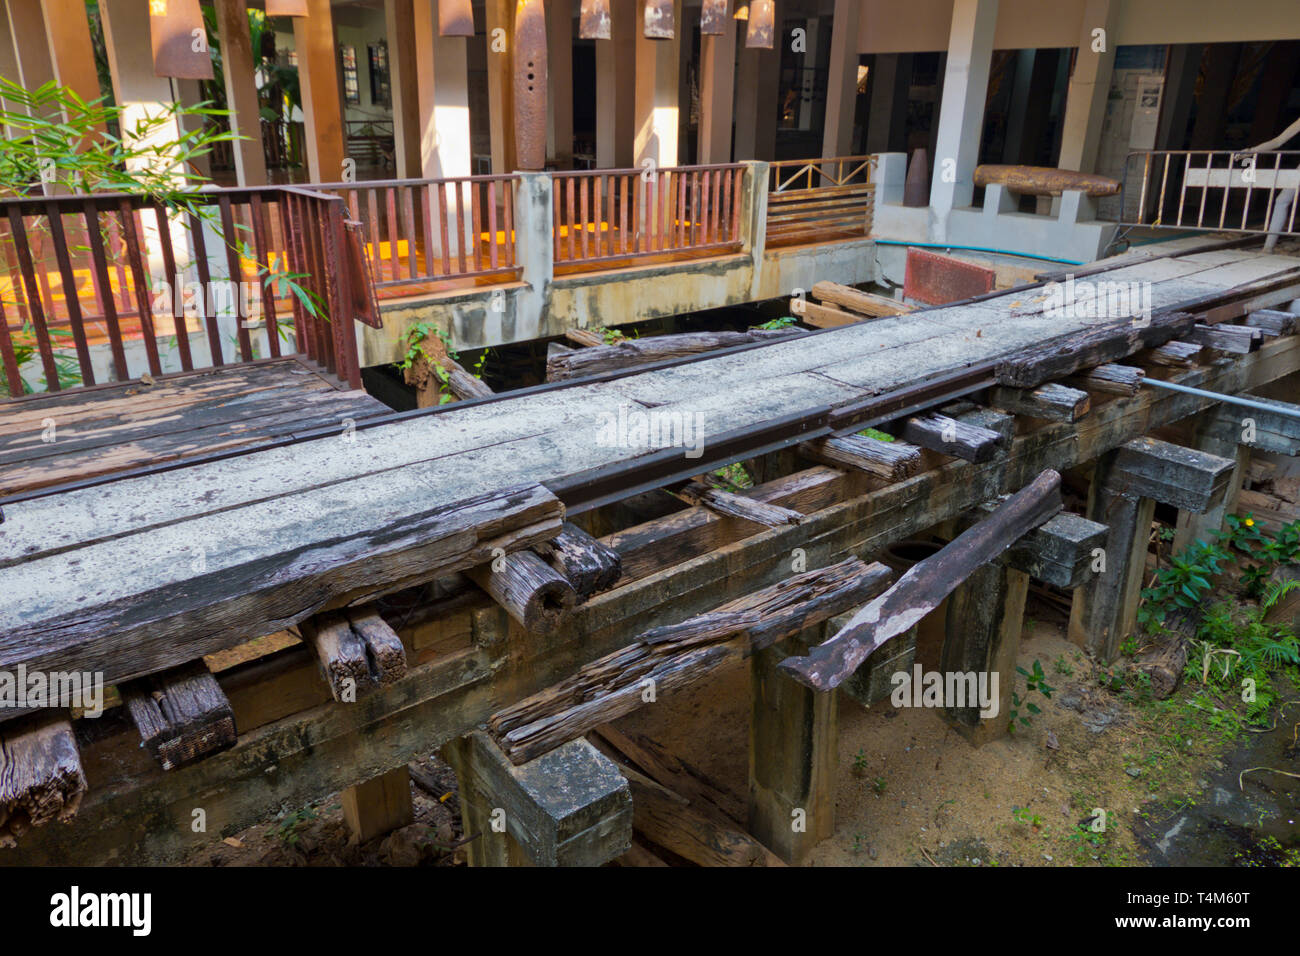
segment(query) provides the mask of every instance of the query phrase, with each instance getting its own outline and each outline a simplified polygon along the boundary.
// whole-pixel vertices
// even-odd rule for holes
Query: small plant
[[[307,824],[319,818],[319,813],[315,807],[308,806],[288,814],[280,822],[277,834],[281,841],[287,846],[295,846],[300,838],[300,830]]]
[[[860,436],[873,438],[880,441],[891,442],[895,441],[894,437],[882,431],[869,427],[858,432]]]
[[[853,757],[852,773],[859,777],[864,775],[868,766],[868,759],[864,749],[860,749]]]
[[[1064,655],[1060,655],[1055,661],[1053,665],[1054,671],[1059,675],[1067,677],[1072,676],[1074,672],[1072,665],[1066,659]]]
[[[1015,733],[1017,721],[1021,726],[1029,726],[1032,716],[1041,713],[1041,709],[1029,698],[1035,691],[1049,700],[1054,689],[1046,681],[1041,662],[1036,658],[1033,663],[1032,672],[1017,665],[1016,672],[1026,678],[1026,693],[1023,700],[1017,691],[1012,693],[1012,708],[1009,713],[1009,730]],[[1026,713],[1021,715],[1021,707]]]
[[[796,319],[792,316],[784,316],[759,324],[756,328],[763,330],[777,330],[790,327],[796,323]]]
[[[887,785],[886,779],[882,776],[876,776],[872,782],[872,789],[875,794],[879,796],[883,795],[886,791]]]
[[[733,492],[739,492],[753,487],[753,481],[742,463],[736,462],[715,470],[712,474],[726,490]]]
[[[1013,818],[1018,822],[1032,827],[1033,829],[1038,830],[1042,828],[1043,822],[1040,816],[1025,807],[1013,808]]]
[[[1220,573],[1222,564],[1231,559],[1231,555],[1223,546],[1198,541],[1170,559],[1169,566],[1157,570],[1154,584],[1142,591],[1142,603],[1138,610],[1138,622],[1151,629],[1164,623],[1167,615],[1176,609],[1189,610],[1199,607],[1211,587],[1209,578]]]

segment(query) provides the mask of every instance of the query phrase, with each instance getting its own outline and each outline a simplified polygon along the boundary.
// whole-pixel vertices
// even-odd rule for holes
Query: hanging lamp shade
[[[213,67],[199,0],[149,0],[150,26],[154,71],[156,76],[188,79],[213,79]]]
[[[649,39],[674,39],[675,29],[674,0],[645,0],[644,9],[644,36]]]
[[[700,28],[701,35],[723,35],[724,27],[727,16],[727,0],[703,0],[701,11]]]
[[[749,7],[748,0],[737,0],[733,18],[739,21],[747,21],[749,17]]]
[[[514,119],[517,163],[522,171],[541,171],[546,161],[548,64],[545,13],[542,0],[518,0],[514,27],[513,62]]]
[[[468,37],[474,35],[474,24],[471,0],[439,0],[438,5],[439,29],[439,35],[443,37],[460,36]]]
[[[774,0],[751,0],[747,26],[746,48],[774,49]]]
[[[304,17],[308,15],[307,0],[265,0],[265,13],[267,17]]]
[[[611,23],[610,4],[609,0],[582,0],[580,10],[579,36],[583,39],[611,39]]]

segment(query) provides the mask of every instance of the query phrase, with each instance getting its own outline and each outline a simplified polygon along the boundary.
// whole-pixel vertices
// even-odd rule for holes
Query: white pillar
[[[1062,168],[1089,172],[1094,171],[1112,73],[1116,43],[1114,26],[1118,18],[1120,0],[1086,0],[1079,32],[1079,41],[1074,71],[1069,83],[1063,125],[1062,143],[1058,165]]]
[[[851,152],[858,79],[858,39],[861,2],[857,0],[835,0],[831,29],[832,30],[822,153],[827,157],[847,155]]]
[[[952,208],[970,205],[973,195],[973,173],[978,158],[999,0],[955,0],[954,4],[940,113],[930,200],[931,214],[930,239],[939,242],[947,240],[948,220]]]
[[[121,110],[120,116],[123,135],[128,138],[138,123],[149,117],[157,118],[166,112],[176,93],[169,79],[154,75],[150,36],[148,0],[99,0],[101,17],[115,100]],[[179,125],[174,118],[150,130],[149,143],[160,146],[180,139]],[[129,161],[138,166],[165,161],[154,157],[137,157]]]
[[[416,3],[414,19],[418,50],[428,51],[417,57],[418,94],[420,111],[422,172],[424,178],[458,177],[471,175],[472,160],[470,134],[466,37],[438,37],[437,32],[437,0]],[[502,56],[508,61],[508,55],[489,52],[489,57]]]
[[[737,35],[737,23],[733,17],[727,15],[724,19],[724,33],[716,36],[701,36],[700,116],[698,134],[698,162],[705,165],[731,162],[731,146]]]
[[[645,38],[643,29],[638,29],[635,43],[636,57],[634,160],[638,166],[646,159],[652,159],[660,168],[678,165],[678,77],[681,30],[676,30],[672,40],[657,40]],[[644,22],[645,0],[636,3],[638,25]],[[675,23],[682,23],[680,0],[675,1]]]

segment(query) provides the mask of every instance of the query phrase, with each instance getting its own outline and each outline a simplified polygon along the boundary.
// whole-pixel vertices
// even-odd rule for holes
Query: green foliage
[[[319,817],[319,813],[315,807],[309,806],[285,815],[281,821],[276,834],[286,846],[293,846],[298,842],[302,828]]]
[[[756,328],[763,330],[777,330],[790,327],[796,324],[796,319],[792,316],[784,316],[759,324]]]
[[[1016,672],[1026,678],[1026,693],[1023,700],[1018,692],[1012,691],[1012,708],[1009,713],[1009,730],[1014,734],[1017,723],[1023,726],[1029,726],[1032,717],[1041,713],[1041,709],[1030,699],[1030,695],[1036,692],[1046,699],[1050,699],[1054,689],[1046,681],[1041,661],[1036,658],[1031,671],[1017,665]],[[1025,713],[1021,713],[1022,707]]]
[[[1231,559],[1231,554],[1224,547],[1198,540],[1177,555],[1170,557],[1168,566],[1157,570],[1154,584],[1142,591],[1143,602],[1138,609],[1138,623],[1153,629],[1164,622],[1168,614],[1175,609],[1191,609],[1199,606],[1211,588],[1210,578],[1221,573],[1223,564]]]
[[[719,484],[725,486],[725,490],[733,492],[739,492],[753,487],[753,479],[748,473],[743,464],[738,462],[727,465],[715,470],[712,474],[719,480]]]
[[[1197,637],[1201,644],[1202,655],[1189,654],[1188,666],[1195,678],[1210,686],[1240,694],[1246,706],[1246,719],[1254,723],[1267,722],[1267,715],[1278,697],[1271,680],[1277,672],[1300,665],[1300,640],[1288,625],[1266,622],[1265,617],[1276,602],[1300,584],[1293,581],[1279,584],[1269,589],[1259,605],[1239,605],[1226,601],[1215,602],[1205,613],[1198,628]]]
[[[861,436],[868,437],[887,442],[894,442],[895,438],[887,433],[869,427],[856,433]]]
[[[1035,829],[1039,829],[1043,826],[1043,822],[1040,816],[1032,812],[1026,807],[1018,807],[1013,809],[1012,815],[1015,820],[1023,824],[1031,826]]]

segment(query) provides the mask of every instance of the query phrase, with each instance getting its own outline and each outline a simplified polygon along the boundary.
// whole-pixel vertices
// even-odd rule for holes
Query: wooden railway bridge
[[[602,345],[606,371],[496,396],[451,370],[456,403],[396,415],[297,356],[13,400],[0,411],[0,671],[98,674],[117,691],[103,716],[86,717],[62,699],[0,715],[0,839],[0,863],[157,862],[338,790],[361,830],[380,830],[411,756],[439,748],[457,771],[472,863],[599,864],[626,853],[634,825],[693,862],[799,862],[833,828],[836,693],[870,701],[909,655],[908,631],[951,590],[964,609],[946,631],[944,670],[1002,670],[1008,696],[1029,578],[1073,591],[1072,636],[1106,658],[1132,624],[1155,503],[1179,508],[1181,534],[1195,535],[1230,509],[1252,449],[1237,444],[1240,414],[1208,393],[1257,396],[1300,369],[1300,258],[1258,252],[1250,238],[1121,257],[1075,273],[1075,279],[1140,284],[1152,310],[1140,319],[1053,314],[1053,278],[944,307],[881,317],[868,297],[840,290],[814,308],[844,324],[637,366],[634,350]],[[599,731],[611,720],[748,657],[754,693],[748,810],[737,820],[685,785],[668,786],[660,761]],[[873,558],[893,542],[940,526],[954,542],[898,580]],[[1300,438],[1294,405],[1265,398],[1255,446],[1294,455]],[[701,475],[744,460],[758,483],[743,494],[710,486]],[[947,715],[976,744],[1006,728],[965,708]],[[689,444],[678,430],[657,448],[637,427],[650,419],[699,429]],[[1062,477],[1087,506],[1062,510]],[[868,425],[894,435],[891,443],[860,434]]]

